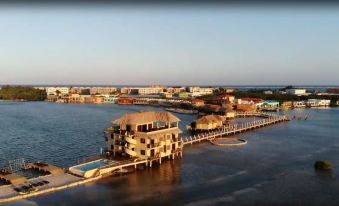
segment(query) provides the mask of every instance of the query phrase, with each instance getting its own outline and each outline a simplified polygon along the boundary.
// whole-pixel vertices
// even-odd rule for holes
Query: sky
[[[155,84],[172,85],[339,85],[339,7],[247,6],[123,6],[114,5],[69,6],[33,6],[0,6],[0,84],[39,84],[57,85],[61,84],[74,85],[78,84],[107,85],[151,85]]]

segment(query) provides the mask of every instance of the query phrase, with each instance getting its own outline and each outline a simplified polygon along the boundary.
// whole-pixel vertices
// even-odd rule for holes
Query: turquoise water
[[[92,163],[87,163],[87,164],[74,167],[74,168],[84,172],[99,168],[105,166],[109,165],[108,164],[107,161],[103,160],[99,160],[101,161],[90,162]]]
[[[183,158],[172,161],[165,161],[161,164],[120,177],[108,177],[97,182],[74,188],[9,204],[10,205],[39,205],[43,206],[76,205],[183,205],[187,206],[194,205],[242,205],[246,206],[253,205],[263,206],[270,205],[312,205],[317,206],[338,205],[339,199],[339,108],[330,109],[303,109],[294,111],[295,115],[300,116],[309,115],[308,121],[295,120],[241,134],[236,136],[248,141],[247,146],[227,148],[214,146],[207,142],[185,147]],[[127,112],[133,112],[141,110],[157,110],[161,108],[109,105],[83,105],[36,103],[7,103],[1,102],[0,107],[0,163],[6,165],[8,159],[13,159],[21,157],[50,162],[56,165],[67,167],[75,164],[77,159],[85,158],[90,154],[97,154],[105,144],[102,130],[110,125],[110,121]],[[313,165],[316,160],[328,160],[335,166],[331,173],[319,173],[314,170]],[[178,115],[183,121],[182,128],[195,118],[189,115]]]

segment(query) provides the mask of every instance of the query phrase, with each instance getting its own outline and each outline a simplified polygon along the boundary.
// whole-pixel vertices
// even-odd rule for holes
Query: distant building
[[[293,108],[301,108],[306,107],[306,102],[304,101],[293,101]]]
[[[261,108],[264,102],[264,100],[260,98],[240,98],[237,103],[239,104],[246,105],[254,105],[256,106],[256,110],[257,109]],[[246,108],[244,107],[240,106],[243,108]]]
[[[321,107],[330,106],[331,100],[321,99],[308,99],[306,103],[307,106],[310,107]]]
[[[197,97],[205,95],[213,94],[214,88],[209,88],[193,87],[189,87],[189,91],[192,95],[192,97]]]
[[[124,115],[124,116],[116,120],[112,121],[112,127],[106,130],[106,137],[108,149],[114,156],[119,155],[127,155],[132,158],[147,159],[151,160],[156,159],[160,160],[165,157],[174,158],[175,153],[182,155],[182,146],[180,138],[180,133],[183,133],[179,128],[180,119],[168,112],[158,112],[150,111],[148,112],[142,112]]]
[[[116,92],[117,92],[117,88],[113,87],[91,87],[90,90],[90,94],[93,95],[99,94],[103,95],[107,95],[112,94]]]
[[[273,94],[273,91],[267,90],[268,91],[264,91],[263,93],[268,95]]]
[[[296,95],[300,96],[301,95],[306,95],[306,89],[288,89],[286,90],[287,94]]]
[[[330,88],[329,90],[328,88],[328,93],[335,94],[339,94],[339,88]]]
[[[157,94],[163,93],[164,92],[164,88],[162,87],[146,87],[144,88],[138,88],[138,94],[141,95]]]
[[[339,106],[339,99],[336,103],[337,106]]]
[[[194,99],[191,101],[193,106],[197,107],[201,107],[204,106],[205,102],[204,100],[198,99]]]
[[[190,97],[188,92],[180,92],[179,94],[178,92],[178,97],[181,98],[186,99],[184,98],[189,98]]]
[[[56,91],[59,91],[61,95],[62,94],[69,94],[70,88],[68,87],[47,87],[46,91],[47,95],[57,95],[58,92]]]
[[[217,100],[219,102],[223,104],[226,103],[234,103],[235,99],[235,96],[227,94],[225,95],[219,96]]]
[[[264,102],[261,108],[261,109],[265,111],[277,111],[279,109],[280,105],[279,101],[271,100],[268,100],[264,101]]]
[[[118,100],[118,104],[123,105],[130,105],[134,103],[134,98],[119,98]]]
[[[104,95],[104,103],[109,103],[113,104],[118,103],[118,101],[119,97],[115,95]]]

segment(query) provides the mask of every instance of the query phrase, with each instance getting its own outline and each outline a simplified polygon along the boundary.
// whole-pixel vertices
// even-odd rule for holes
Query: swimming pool
[[[106,161],[108,160],[101,159],[93,162],[91,162],[87,163],[82,165],[76,166],[73,168],[84,172],[85,172],[95,169],[105,166],[112,164],[113,163]]]

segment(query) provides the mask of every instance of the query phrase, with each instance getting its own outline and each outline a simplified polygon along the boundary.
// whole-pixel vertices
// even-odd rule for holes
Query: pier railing
[[[278,123],[280,122],[289,121],[288,117],[284,115],[280,115],[268,113],[256,112],[251,112],[253,113],[247,112],[248,113],[243,112],[245,113],[237,113],[237,116],[241,116],[250,117],[250,116],[263,117],[263,119],[260,119],[249,122],[237,123],[238,124],[228,125],[224,126],[215,130],[204,133],[202,133],[184,138],[181,138],[182,144],[183,145],[191,144],[207,140],[212,140],[215,138],[225,136],[232,135],[250,130]]]

